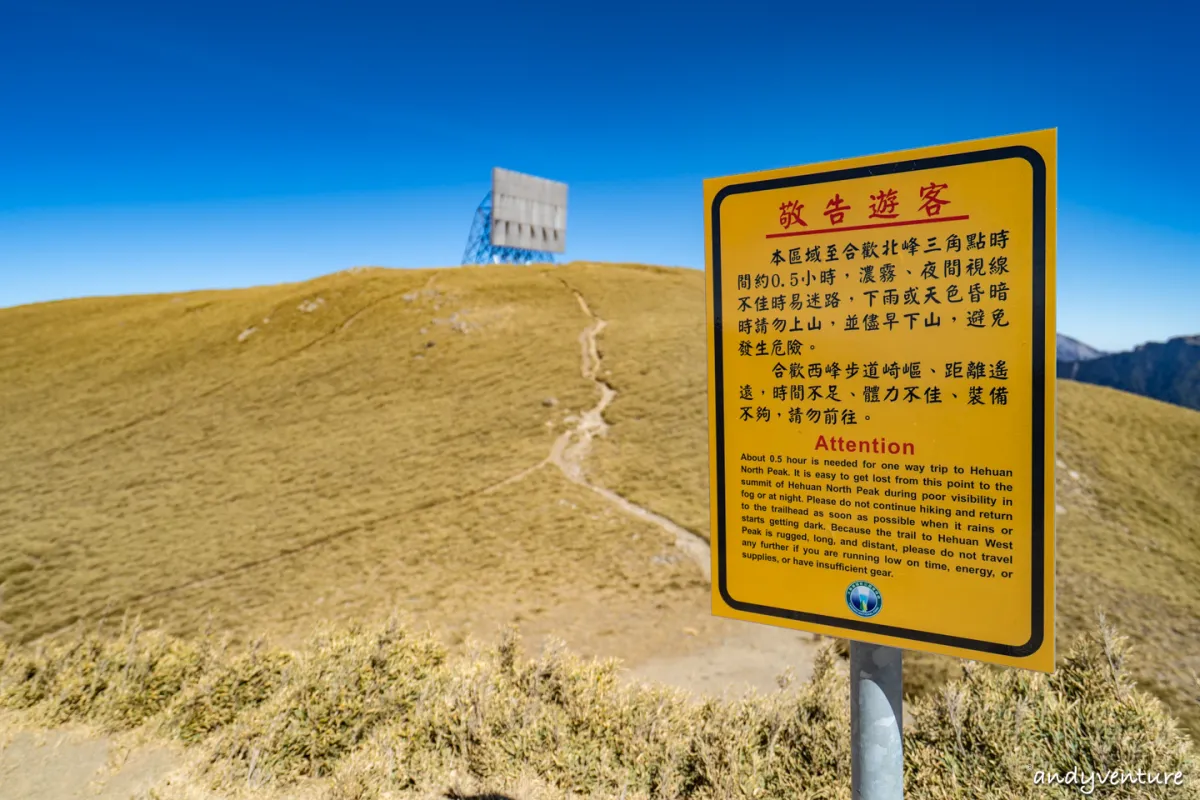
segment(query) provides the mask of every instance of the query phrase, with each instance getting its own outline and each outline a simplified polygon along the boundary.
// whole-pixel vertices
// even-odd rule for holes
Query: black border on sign
[[[1038,651],[1044,641],[1045,567],[1045,395],[1046,183],[1046,163],[1040,154],[1031,147],[1018,145],[829,171],[819,173],[747,182],[724,187],[716,194],[711,207],[715,395],[718,586],[722,598],[730,607],[739,611],[1011,657],[1026,657]],[[1033,276],[1033,411],[1031,425],[1033,439],[1032,494],[1031,637],[1026,643],[1016,646],[737,601],[729,593],[727,584],[724,408],[720,205],[731,195],[1016,158],[1028,162],[1033,171]]]

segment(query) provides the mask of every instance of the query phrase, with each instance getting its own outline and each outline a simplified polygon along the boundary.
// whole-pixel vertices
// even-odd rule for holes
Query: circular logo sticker
[[[849,586],[846,592],[846,601],[851,610],[860,617],[872,617],[878,613],[882,604],[881,594],[877,588],[867,581],[856,581]]]

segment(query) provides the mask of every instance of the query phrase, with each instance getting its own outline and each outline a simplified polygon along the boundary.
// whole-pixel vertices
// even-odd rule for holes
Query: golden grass
[[[504,791],[526,800],[580,796],[600,798],[849,798],[849,706],[847,677],[830,647],[820,653],[810,682],[732,701],[694,699],[677,690],[624,684],[613,661],[585,660],[553,644],[530,659],[511,630],[493,646],[474,645],[454,656],[432,637],[394,622],[376,627],[323,629],[295,653],[263,648],[251,658],[233,655],[207,640],[185,642],[127,627],[119,637],[86,636],[38,651],[16,646],[0,662],[0,709],[20,709],[27,724],[85,721],[110,734],[135,729],[152,741],[187,740],[193,766],[189,776],[149,795],[160,799],[194,797],[209,789],[224,797],[309,797],[327,800],[481,795]],[[1080,788],[1038,785],[1036,771],[1064,774],[1071,770],[1182,772],[1183,785],[1124,785],[1100,790],[1106,798],[1200,798],[1195,750],[1157,699],[1134,686],[1126,669],[1127,644],[1105,625],[1076,641],[1055,676],[972,666],[938,692],[915,703],[905,737],[907,796],[915,798],[991,798],[1074,797]]]
[[[706,537],[708,520],[703,274],[626,264],[354,271],[299,284],[234,291],[68,301],[0,310],[0,482],[0,636],[24,643],[135,612],[176,635],[195,636],[209,627],[243,646],[261,629],[290,645],[303,640],[318,620],[380,619],[392,607],[404,608],[454,642],[517,619],[529,636],[560,635],[579,651],[636,659],[685,649],[708,635],[707,589],[691,564],[671,561],[670,536],[621,512],[547,467],[489,493],[485,490],[540,463],[573,414],[596,404],[596,387],[581,376],[579,334],[590,321],[574,299],[577,290],[608,324],[599,338],[605,378],[620,393],[605,414],[613,429],[596,440],[584,467],[596,481]],[[1139,645],[1131,671],[1199,731],[1192,672],[1200,667],[1200,413],[1118,392],[1059,381],[1059,469],[1058,634],[1062,639],[1086,628],[1099,606]],[[910,655],[906,670],[910,691],[927,692],[959,668],[955,660]]]
[[[396,605],[435,619],[447,634],[460,637],[518,617],[533,631],[560,633],[577,646],[635,656],[656,628],[680,632],[694,615],[699,578],[687,564],[654,563],[672,541],[653,526],[629,520],[601,499],[546,469],[488,495],[483,490],[542,461],[571,414],[596,404],[595,386],[581,377],[578,334],[590,322],[555,270],[499,268],[343,273],[300,285],[186,295],[69,301],[0,312],[0,402],[10,435],[0,442],[0,465],[6,490],[0,498],[0,632],[22,641],[130,610],[184,635],[212,626],[243,641],[248,630],[303,637],[319,618],[373,617]]]

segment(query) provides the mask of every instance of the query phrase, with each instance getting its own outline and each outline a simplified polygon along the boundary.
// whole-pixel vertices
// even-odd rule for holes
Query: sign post
[[[902,689],[902,649],[853,641],[850,645],[850,671],[852,796],[857,800],[900,800],[903,796]]]
[[[1054,669],[1054,307],[1056,132],[1051,130],[705,181],[713,611],[717,615],[851,639],[855,797],[900,797],[900,649],[913,649],[1045,672]]]

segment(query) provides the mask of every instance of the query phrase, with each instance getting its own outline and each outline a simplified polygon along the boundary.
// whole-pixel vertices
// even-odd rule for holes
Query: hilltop
[[[0,310],[0,407],[8,434],[0,443],[0,636],[17,644],[71,636],[129,612],[184,638],[216,629],[244,645],[262,631],[285,645],[305,641],[318,621],[378,620],[397,607],[434,626],[451,646],[517,620],[528,638],[559,635],[584,655],[614,656],[661,676],[663,660],[702,666],[709,653],[739,649],[729,638],[750,628],[710,618],[704,556],[708,519],[705,321],[702,272],[631,265],[576,264],[563,266],[347,271],[304,283],[243,290],[65,301]],[[1134,641],[1133,675],[1195,725],[1192,673],[1200,663],[1200,413],[1110,389],[1059,381],[1059,636],[1091,628],[1099,607]],[[961,661],[914,657],[905,662],[911,689],[922,690],[959,669]],[[792,660],[805,649],[777,651]]]

